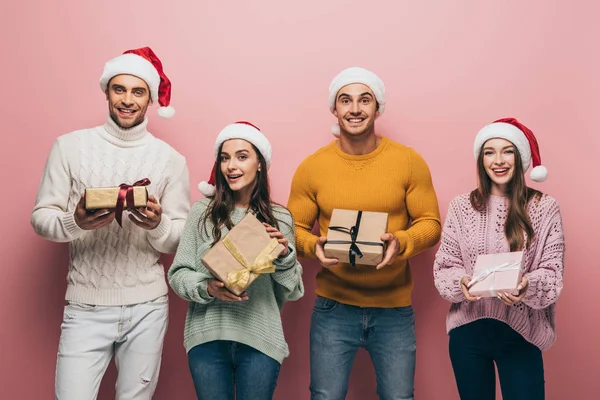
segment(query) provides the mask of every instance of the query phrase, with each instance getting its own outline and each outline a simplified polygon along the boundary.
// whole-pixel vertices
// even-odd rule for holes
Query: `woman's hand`
[[[246,290],[238,296],[233,293],[226,288],[224,283],[216,279],[209,279],[207,290],[210,296],[215,297],[223,301],[243,301],[248,300],[248,296]]]
[[[471,277],[464,275],[461,279],[460,283],[461,289],[467,301],[472,302],[479,300],[481,297],[472,296],[469,291],[468,285],[471,280]]]
[[[506,292],[498,294],[498,298],[506,305],[511,306],[516,303],[522,300],[526,293],[528,286],[528,282],[527,278],[523,277],[520,283],[517,288],[517,296]]]
[[[278,242],[279,243],[283,245],[285,249],[284,250],[280,255],[282,257],[286,256],[289,252],[289,246],[288,248],[289,243],[286,237],[276,228],[266,223],[262,223],[265,227],[267,232],[270,236],[272,238],[276,238]]]

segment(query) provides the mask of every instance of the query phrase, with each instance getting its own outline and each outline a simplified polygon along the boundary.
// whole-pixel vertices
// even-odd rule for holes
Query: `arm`
[[[61,148],[61,142],[59,138],[54,144],[48,157],[37,194],[36,203],[31,215],[30,220],[35,232],[45,239],[57,242],[70,242],[82,236],[86,232],[76,224],[74,217],[74,208],[70,210],[68,205],[71,188],[71,178],[69,168]]]
[[[310,186],[310,172],[307,167],[305,160],[298,168],[293,178],[291,188],[290,195],[287,206],[296,222],[295,227],[295,232],[297,252],[300,257],[316,259],[315,247],[318,237],[312,233],[312,229],[319,214],[319,210],[315,195]]]
[[[563,288],[564,255],[565,247],[562,220],[558,205],[554,203],[551,211],[550,226],[544,237],[539,237],[534,240],[540,240],[543,247],[539,262],[532,271],[524,275],[528,282],[528,287],[522,302],[533,309],[542,309],[554,304],[557,300]]]
[[[178,155],[178,159],[174,164],[177,166],[175,174],[167,178],[168,181],[165,187],[163,196],[159,199],[162,210],[161,221],[157,227],[148,231],[147,236],[150,243],[154,249],[162,253],[174,253],[177,249],[178,244],[181,236],[190,207],[189,172],[184,158]]]
[[[274,262],[276,270],[272,275],[275,283],[279,285],[281,290],[277,292],[281,294],[281,301],[290,301],[300,299],[304,294],[304,289],[302,277],[302,265],[297,261],[296,245],[295,247],[294,222],[292,217],[288,210],[273,210],[279,223],[279,230],[288,241],[288,251],[287,255],[277,258]]]
[[[433,187],[432,181],[429,169],[423,158],[413,150],[410,150],[412,171],[406,195],[406,206],[412,222],[410,227],[406,230],[397,231],[392,233],[399,239],[400,250],[398,256],[399,259],[406,260],[435,245],[440,239],[441,227],[439,210],[436,193]]]
[[[450,204],[442,235],[441,244],[436,254],[434,264],[434,283],[442,298],[454,303],[458,303],[467,300],[461,289],[460,279],[468,273],[465,270],[460,247],[460,228],[458,224],[457,210],[458,208],[454,199]]]
[[[199,224],[200,218],[206,207],[199,203],[195,203],[185,224],[179,245],[173,262],[168,272],[168,280],[175,293],[187,301],[192,301],[204,304],[212,302],[215,298],[208,294],[207,288],[209,279],[214,278],[203,265],[200,260],[200,254],[202,254],[200,247],[208,249],[210,243],[205,242],[199,231]]]

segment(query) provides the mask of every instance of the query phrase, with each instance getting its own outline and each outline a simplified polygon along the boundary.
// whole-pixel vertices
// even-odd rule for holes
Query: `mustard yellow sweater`
[[[308,157],[300,164],[293,178],[288,207],[295,219],[297,248],[299,256],[315,259],[315,245],[318,237],[311,232],[317,218],[319,223],[320,235],[326,236],[333,208],[383,212],[389,213],[388,230],[400,240],[400,251],[394,263],[379,270],[372,266],[342,264],[329,268],[323,268],[317,275],[317,295],[346,304],[367,307],[398,307],[410,305],[413,283],[408,259],[439,242],[441,231],[439,209],[428,166],[417,151],[383,137],[379,145],[373,152],[363,155],[352,155],[344,153],[336,140]]]

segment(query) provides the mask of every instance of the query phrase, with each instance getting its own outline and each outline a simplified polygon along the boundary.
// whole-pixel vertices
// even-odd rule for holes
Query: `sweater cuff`
[[[153,229],[148,231],[149,238],[158,239],[166,235],[170,232],[171,226],[171,221],[170,217],[164,214],[161,215],[161,220],[159,224],[156,228]]]
[[[273,263],[276,267],[277,272],[278,271],[283,271],[291,268],[295,266],[296,262],[296,253],[293,248],[288,247],[288,254],[285,256],[274,260]]]
[[[203,301],[203,303],[209,303],[213,301],[214,301],[215,297],[211,296],[208,292],[207,287],[208,289],[208,280],[206,279],[198,283],[197,291],[199,296]]]
[[[81,236],[85,231],[75,222],[74,213],[70,212],[65,212],[61,218],[64,226],[71,238],[75,239]]]
[[[525,274],[524,276],[528,281],[528,285],[524,299],[526,302],[528,299],[535,298],[537,295],[537,290],[538,282],[539,278],[534,274]]]

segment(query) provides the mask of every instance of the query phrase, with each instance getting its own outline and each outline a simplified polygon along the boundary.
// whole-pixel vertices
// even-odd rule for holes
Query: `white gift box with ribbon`
[[[523,251],[505,253],[487,254],[478,256],[471,281],[468,286],[469,292],[472,296],[487,297],[496,297],[498,293],[511,293],[517,295],[516,290],[522,278],[524,272],[523,259]]]

